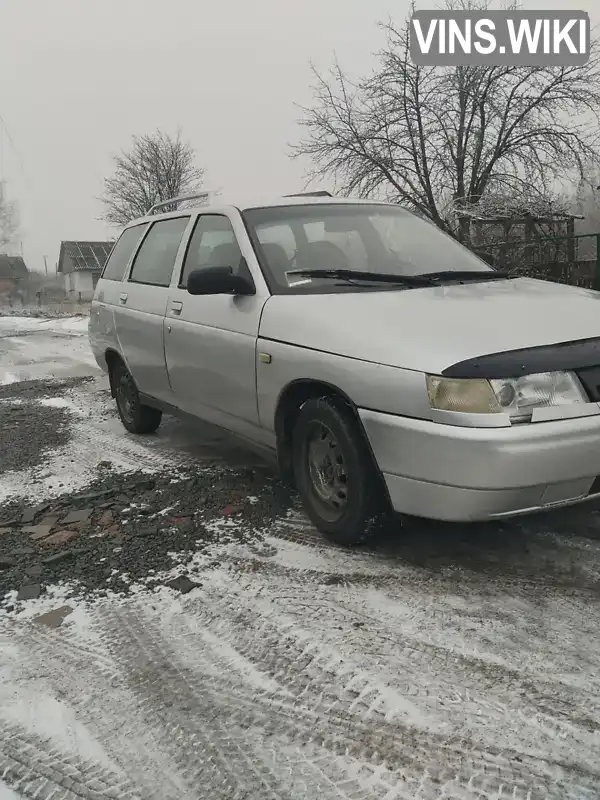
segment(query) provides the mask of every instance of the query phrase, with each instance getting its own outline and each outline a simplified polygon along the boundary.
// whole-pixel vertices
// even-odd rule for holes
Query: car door
[[[110,349],[120,351],[120,346],[117,334],[114,312],[120,301],[120,297],[123,292],[122,285],[129,266],[142,238],[149,227],[149,223],[142,223],[125,229],[114,246],[105,265],[99,281],[96,288],[90,311],[90,323],[89,327],[90,341],[95,357],[100,365],[105,364],[106,351]]]
[[[180,273],[171,290],[165,321],[165,353],[169,380],[177,406],[184,411],[260,442],[265,434],[259,424],[256,389],[256,346],[261,312],[269,294],[241,220],[233,214],[209,212],[199,215],[194,225]],[[227,294],[219,295],[193,296],[186,291],[187,278],[191,271],[214,266],[230,266],[235,272],[253,278],[257,294],[245,296]]]
[[[190,214],[158,220],[152,223],[135,255],[127,280],[121,284],[119,297],[114,312],[116,328],[122,354],[140,392],[160,400],[169,401],[171,393],[164,355],[164,319],[169,298],[169,287],[174,269],[190,218]]]

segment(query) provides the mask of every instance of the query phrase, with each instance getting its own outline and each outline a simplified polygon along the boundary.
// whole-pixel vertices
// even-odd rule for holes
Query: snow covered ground
[[[0,781],[0,800],[19,800],[19,796],[12,790],[2,781]]]
[[[77,317],[57,318],[24,317],[14,316],[0,317],[0,335],[7,335],[28,333],[65,334],[83,334],[87,333],[89,320],[87,316],[82,316]]]
[[[48,319],[29,317],[0,317],[0,386],[26,380],[41,379],[48,376],[55,377],[74,377],[100,371],[90,350],[87,339],[88,317]]]
[[[196,586],[186,595],[165,587],[158,574],[132,587],[128,597],[68,596],[68,581],[0,619],[0,800],[19,798],[237,799],[402,800],[505,800],[590,800],[600,797],[600,601],[600,526],[593,512],[474,529],[423,524],[401,528],[375,548],[347,551],[330,546],[312,529],[300,509],[293,508],[261,533],[260,544],[242,544],[234,534],[243,521],[223,520],[216,542],[185,567]],[[0,474],[0,501],[25,494],[37,500],[64,492],[53,476],[69,487],[85,486],[99,460],[108,459],[120,470],[143,467],[150,473],[178,472],[199,458],[204,466],[223,443],[218,437],[194,443],[174,424],[153,440],[129,438],[116,423],[106,388],[87,352],[83,321],[0,320],[0,336],[9,336],[11,365],[1,361],[0,384],[10,375],[59,375],[88,374],[95,380],[46,403],[72,410],[72,441],[52,455],[44,470]],[[164,579],[182,572],[172,561],[164,564]]]

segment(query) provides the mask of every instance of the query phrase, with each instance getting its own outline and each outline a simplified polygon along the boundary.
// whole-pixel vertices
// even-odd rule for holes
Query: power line
[[[0,123],[1,127],[0,134],[3,132],[6,136],[12,150],[18,161],[22,176],[26,179],[26,172],[22,155],[16,146],[5,121],[2,115],[0,113]],[[2,173],[3,167],[3,142],[0,137],[0,174]]]

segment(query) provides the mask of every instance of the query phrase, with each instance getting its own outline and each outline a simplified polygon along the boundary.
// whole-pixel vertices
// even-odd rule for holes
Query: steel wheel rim
[[[308,432],[306,453],[307,469],[312,493],[319,506],[322,516],[329,521],[334,522],[341,518],[345,511],[348,500],[348,478],[343,454],[338,441],[329,427],[322,423],[314,422]]]
[[[132,387],[127,379],[127,376],[122,376],[117,387],[117,401],[122,414],[125,419],[128,423],[132,423],[134,418],[135,406],[135,401]]]

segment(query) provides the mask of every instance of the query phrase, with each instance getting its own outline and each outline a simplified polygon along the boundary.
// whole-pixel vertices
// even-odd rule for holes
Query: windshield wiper
[[[346,280],[373,283],[384,283],[420,287],[434,286],[436,281],[430,279],[428,275],[411,276],[397,275],[393,275],[385,273],[369,272],[342,269],[334,270],[298,270],[288,271],[286,275],[294,275],[317,278]]]
[[[417,277],[430,279],[434,283],[441,280],[452,280],[463,281],[470,280],[474,281],[485,280],[504,280],[519,277],[516,275],[503,271],[496,270],[460,271],[448,270],[421,274]]]

